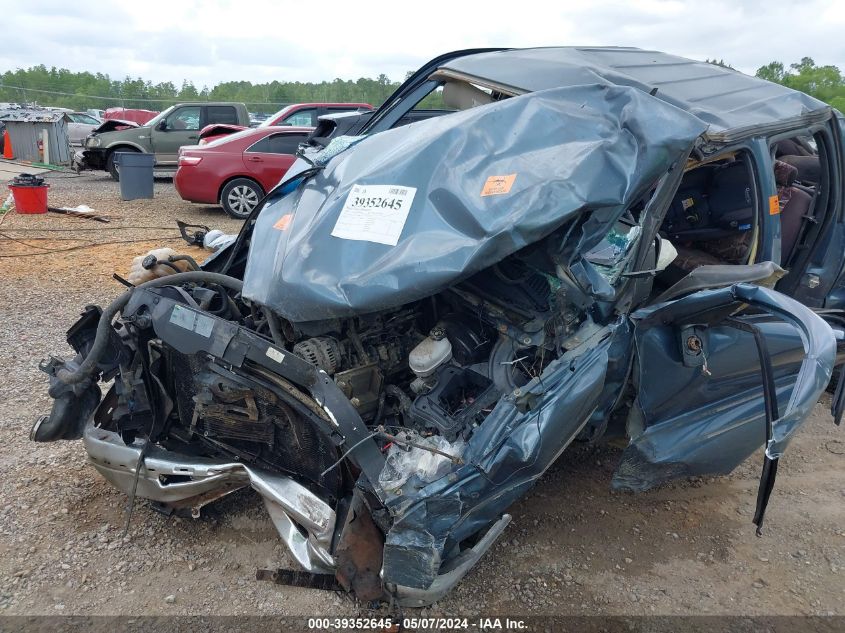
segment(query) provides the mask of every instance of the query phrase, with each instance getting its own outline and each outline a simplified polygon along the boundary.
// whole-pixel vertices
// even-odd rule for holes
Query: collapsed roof
[[[494,82],[516,94],[566,86],[600,84],[634,87],[694,115],[710,126],[709,136],[718,136],[721,132],[776,123],[814,113],[829,113],[829,105],[801,92],[724,67],[655,51],[623,47],[551,47],[547,48],[513,49],[462,56],[446,62],[435,74],[448,75],[453,74]]]

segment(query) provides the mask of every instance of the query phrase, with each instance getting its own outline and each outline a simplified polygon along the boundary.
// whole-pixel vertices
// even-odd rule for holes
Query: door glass
[[[268,151],[275,154],[285,154],[294,155],[298,148],[299,144],[305,140],[306,135],[302,134],[277,134],[269,137],[270,148]]]
[[[299,110],[283,119],[280,124],[282,125],[302,127],[311,127],[315,126],[316,120],[316,109],[302,109],[304,110]]]
[[[178,109],[168,116],[167,121],[167,130],[185,130],[194,131],[199,130],[200,116],[201,107],[197,106],[192,106]]]
[[[266,137],[250,146],[246,151],[248,153],[270,153],[270,141],[269,137]]]
[[[238,124],[238,120],[235,108],[231,106],[207,106],[207,124]]]

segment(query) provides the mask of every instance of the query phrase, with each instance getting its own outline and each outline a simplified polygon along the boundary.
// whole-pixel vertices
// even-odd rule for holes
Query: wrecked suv
[[[119,167],[116,152],[136,152],[156,155],[156,171],[176,171],[178,164],[178,155],[181,147],[198,144],[200,130],[211,124],[228,124],[248,127],[249,115],[244,103],[222,102],[179,103],[158,114],[141,126],[125,121],[113,119],[106,121],[84,139],[81,158],[76,161],[79,169],[107,170],[114,180],[119,180]]]
[[[716,66],[637,49],[547,49],[457,52],[434,60],[408,79],[356,135],[333,138],[327,147],[304,151],[285,179],[251,215],[235,241],[196,270],[166,275],[130,289],[105,309],[89,306],[67,335],[77,357],[44,360],[54,408],[31,429],[34,441],[81,438],[93,466],[116,487],[163,510],[199,513],[202,506],[243,487],[256,489],[292,555],[316,585],[331,577],[362,599],[391,598],[409,607],[430,604],[448,592],[485,553],[511,520],[507,510],[573,442],[628,437],[613,483],[614,487],[642,491],[676,477],[728,473],[761,446],[766,446],[754,521],[760,529],[782,452],[831,379],[842,335],[842,127],[840,114],[806,95]],[[793,160],[776,147],[783,139],[804,147],[816,176],[778,167]],[[452,112],[407,125],[399,123],[432,93]],[[788,204],[800,198],[803,211],[790,219],[791,251],[784,248]],[[151,261],[149,267],[177,268],[173,261]],[[836,393],[833,408],[838,420],[843,395]]]

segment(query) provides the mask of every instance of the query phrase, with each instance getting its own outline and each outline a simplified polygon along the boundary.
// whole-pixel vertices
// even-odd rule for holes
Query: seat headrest
[[[774,170],[775,178],[777,186],[791,187],[798,175],[798,169],[792,165],[786,163],[775,159]]]

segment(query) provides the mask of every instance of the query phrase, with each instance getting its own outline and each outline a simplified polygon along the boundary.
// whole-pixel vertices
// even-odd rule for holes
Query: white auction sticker
[[[348,195],[331,235],[343,239],[367,241],[393,246],[397,244],[403,229],[416,192],[416,188],[396,185],[354,185]]]

